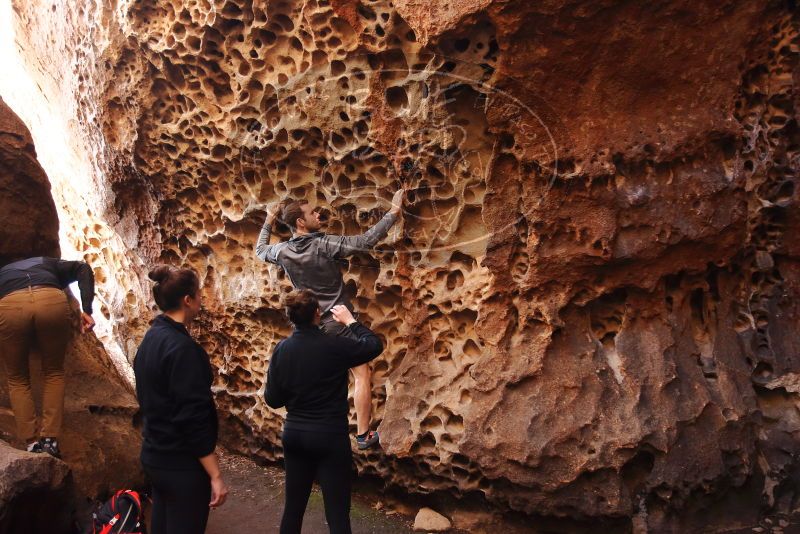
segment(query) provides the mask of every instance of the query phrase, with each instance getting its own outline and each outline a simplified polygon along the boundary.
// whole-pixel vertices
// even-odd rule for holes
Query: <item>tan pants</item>
[[[59,289],[46,287],[19,289],[0,300],[0,354],[7,376],[10,400],[16,421],[18,437],[29,442],[36,438],[36,413],[31,389],[29,356],[32,349],[36,348],[41,355],[43,382],[42,422],[41,437],[57,437],[61,430],[64,401],[64,355],[72,332],[71,312],[66,294]]]

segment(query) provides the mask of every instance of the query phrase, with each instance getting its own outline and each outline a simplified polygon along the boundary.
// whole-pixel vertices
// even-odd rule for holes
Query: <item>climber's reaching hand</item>
[[[402,211],[403,205],[405,198],[406,192],[405,188],[401,188],[393,194],[392,203],[392,207],[390,212],[395,215],[399,215]]]
[[[278,216],[281,210],[282,206],[281,202],[273,202],[266,206],[267,215],[267,219],[266,221],[270,224],[274,223],[275,220]]]

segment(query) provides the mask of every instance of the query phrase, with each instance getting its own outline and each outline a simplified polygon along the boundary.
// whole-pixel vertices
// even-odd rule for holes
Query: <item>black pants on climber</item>
[[[279,534],[300,534],[305,511],[314,480],[318,481],[322,491],[326,518],[331,534],[351,534],[351,528],[349,515],[351,499],[352,455],[348,434],[285,429],[282,437],[286,478],[286,501]]]

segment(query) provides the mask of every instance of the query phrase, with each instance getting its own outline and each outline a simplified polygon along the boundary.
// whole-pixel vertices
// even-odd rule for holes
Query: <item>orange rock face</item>
[[[0,211],[3,223],[0,227],[0,266],[15,260],[36,255],[58,256],[60,254],[58,240],[58,218],[50,191],[50,184],[44,171],[38,163],[32,138],[27,128],[11,109],[0,98]]]
[[[257,261],[251,251],[268,203],[306,196],[327,209],[330,233],[360,233],[379,218],[401,181],[411,189],[406,213],[379,251],[354,257],[344,268],[361,315],[386,341],[387,349],[374,366],[375,411],[384,442],[383,452],[357,456],[358,469],[409,491],[487,500],[496,510],[581,519],[608,519],[639,527],[689,529],[726,519],[751,519],[757,508],[733,505],[740,498],[782,511],[795,503],[798,371],[798,224],[796,206],[799,25],[793,2],[661,3],[456,0],[213,2],[146,0],[102,11],[85,1],[50,8],[46,2],[15,2],[25,56],[95,114],[76,112],[76,134],[95,144],[98,179],[109,185],[108,218],[129,248],[114,251],[145,267],[161,261],[194,266],[204,279],[207,310],[197,331],[218,369],[217,394],[229,446],[266,459],[278,459],[282,414],[268,409],[261,396],[271,347],[290,331],[279,310],[279,295],[290,286],[282,273]],[[134,299],[113,312],[141,316],[142,304]],[[141,321],[123,333],[133,346],[145,327]],[[416,169],[401,179],[392,169]]]
[[[69,345],[65,359],[66,386],[64,424],[59,440],[66,466],[59,462],[54,466],[46,460],[24,460],[5,443],[0,440],[0,485],[5,489],[0,501],[16,510],[14,514],[3,514],[0,528],[9,531],[32,530],[60,532],[64,519],[70,528],[70,500],[103,497],[121,487],[135,486],[143,483],[138,457],[141,441],[138,430],[132,427],[137,406],[131,388],[118,373],[102,345],[93,335],[77,335]],[[59,224],[48,178],[38,161],[31,134],[16,114],[0,99],[0,214],[0,267],[12,259],[36,256],[59,256],[58,231]],[[26,445],[17,439],[4,368],[0,366],[0,438],[22,448]],[[41,400],[41,365],[34,346],[31,359],[33,398]],[[42,503],[53,510],[51,527],[38,526],[43,519],[29,516],[40,512]],[[77,300],[73,302],[76,333],[78,312]],[[69,472],[70,484],[66,487],[62,481]]]

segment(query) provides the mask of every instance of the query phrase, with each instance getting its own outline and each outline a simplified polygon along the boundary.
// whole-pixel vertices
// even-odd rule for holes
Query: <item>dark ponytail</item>
[[[179,269],[163,265],[155,268],[147,276],[156,283],[153,288],[153,294],[157,305],[163,311],[171,311],[180,308],[181,302],[185,296],[195,296],[199,288],[199,279],[194,270],[185,268]]]

